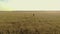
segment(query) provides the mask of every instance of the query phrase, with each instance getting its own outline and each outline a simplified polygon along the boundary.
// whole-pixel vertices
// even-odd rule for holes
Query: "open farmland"
[[[10,11],[12,12],[5,11],[4,13],[4,11],[2,12],[1,10],[0,15],[0,34],[60,34],[60,12],[59,11],[55,12],[51,11],[52,12],[48,11],[50,12],[45,11],[41,12],[43,11],[36,11],[38,12],[34,11],[14,11],[16,12],[12,11],[14,12]]]

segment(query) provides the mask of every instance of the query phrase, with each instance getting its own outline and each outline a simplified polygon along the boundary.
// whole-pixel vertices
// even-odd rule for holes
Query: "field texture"
[[[49,12],[43,11],[45,12],[39,11],[35,12],[37,11],[31,12],[33,11],[26,12],[28,11],[23,12],[25,11],[21,12],[23,11],[19,12],[21,11],[11,12],[6,12],[8,11],[4,12],[0,12],[0,34],[60,34],[60,12],[52,12],[54,11]]]

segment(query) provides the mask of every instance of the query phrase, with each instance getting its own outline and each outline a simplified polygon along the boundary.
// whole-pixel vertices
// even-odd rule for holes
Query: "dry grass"
[[[21,12],[17,11],[19,12],[0,12],[0,34],[60,34],[60,12]]]

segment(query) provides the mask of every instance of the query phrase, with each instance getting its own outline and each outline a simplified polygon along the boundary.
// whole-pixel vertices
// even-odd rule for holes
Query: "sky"
[[[0,0],[0,12],[1,10],[5,11],[18,10],[60,10],[60,0]]]

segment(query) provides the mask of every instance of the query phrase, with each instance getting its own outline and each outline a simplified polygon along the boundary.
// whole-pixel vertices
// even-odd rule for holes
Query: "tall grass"
[[[1,12],[0,15],[0,34],[60,34],[60,16],[59,12],[56,13],[52,12],[54,13],[50,12],[51,13],[47,12]]]

